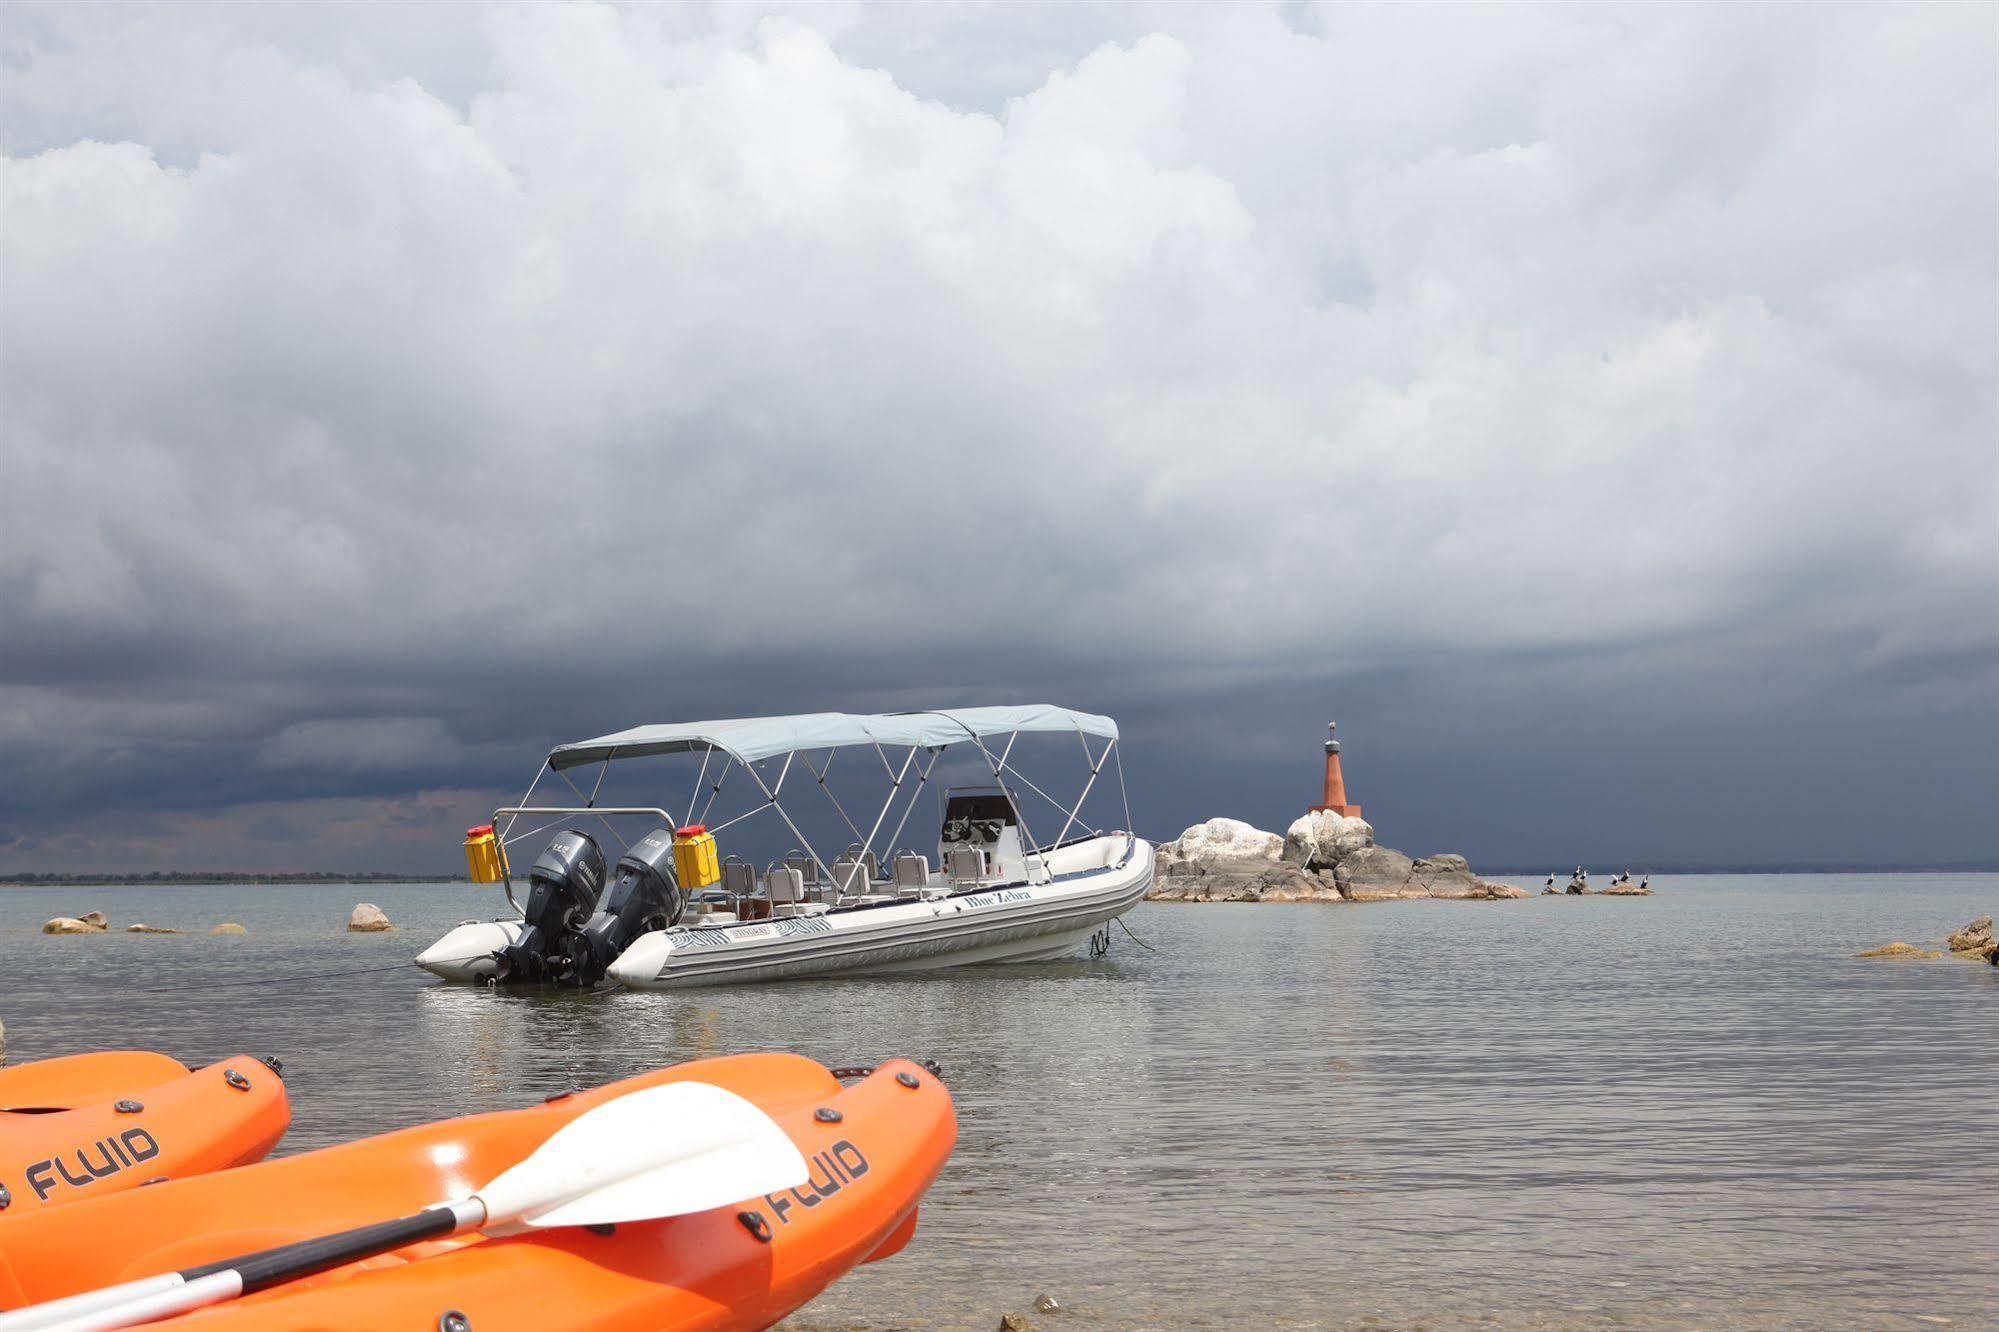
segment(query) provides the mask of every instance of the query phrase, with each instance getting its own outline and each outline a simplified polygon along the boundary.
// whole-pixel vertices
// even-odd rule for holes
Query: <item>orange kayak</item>
[[[280,1139],[290,1120],[284,1083],[273,1065],[244,1054],[195,1071],[164,1055],[138,1051],[116,1051],[56,1058],[0,1069],[0,1223],[22,1223],[54,1207],[129,1190],[146,1183],[218,1170],[262,1159]]]
[[[848,1085],[810,1059],[775,1053],[733,1056],[684,1064],[526,1108],[436,1123],[230,1171],[102,1198],[19,1220],[0,1215],[0,1310],[397,1217],[465,1193],[507,1169],[584,1111],[629,1091],[679,1081],[709,1082],[758,1104],[792,1137],[811,1167],[808,1185],[706,1212],[602,1228],[564,1228],[426,1241],[158,1325],[225,1332],[229,1329],[463,1328],[473,1332],[614,1332],[618,1330],[764,1328],[808,1301],[855,1265],[897,1252],[911,1238],[920,1197],[940,1171],[955,1141],[956,1120],[949,1094],[931,1071],[899,1059]]]

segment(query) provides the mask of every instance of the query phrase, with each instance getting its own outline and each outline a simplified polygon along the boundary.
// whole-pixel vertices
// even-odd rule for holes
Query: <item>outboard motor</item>
[[[531,887],[520,936],[498,953],[504,978],[510,981],[560,980],[569,969],[570,937],[583,928],[595,906],[605,878],[605,860],[593,838],[571,828],[557,835],[534,863],[530,873]]]
[[[616,864],[617,876],[596,915],[589,921],[571,950],[574,983],[586,986],[596,983],[621,953],[640,935],[675,923],[684,903],[674,877],[674,830],[660,827],[639,840]]]

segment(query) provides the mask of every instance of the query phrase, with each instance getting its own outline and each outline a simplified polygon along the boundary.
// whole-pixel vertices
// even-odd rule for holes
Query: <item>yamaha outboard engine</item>
[[[673,876],[674,830],[660,827],[639,840],[616,864],[617,876],[599,909],[572,948],[573,980],[577,985],[593,985],[639,935],[672,925],[680,914],[683,898]]]
[[[499,953],[503,977],[510,981],[558,980],[568,972],[573,937],[589,919],[604,883],[606,861],[592,837],[572,829],[558,834],[533,864],[530,874],[531,887],[520,936]]]

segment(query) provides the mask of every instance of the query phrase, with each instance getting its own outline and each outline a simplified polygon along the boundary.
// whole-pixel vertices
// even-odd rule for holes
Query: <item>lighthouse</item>
[[[1361,806],[1348,803],[1341,764],[1340,745],[1335,737],[1336,723],[1328,721],[1328,737],[1324,745],[1325,755],[1324,802],[1312,807],[1312,812],[1330,811],[1347,817],[1360,818],[1362,813]]]

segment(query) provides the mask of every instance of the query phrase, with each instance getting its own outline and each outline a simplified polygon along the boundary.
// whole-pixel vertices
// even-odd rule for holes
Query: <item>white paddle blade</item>
[[[582,1114],[550,1136],[540,1148],[477,1192],[490,1227],[516,1221],[539,1227],[627,1222],[701,1211],[806,1182],[809,1167],[786,1133],[759,1107],[726,1089],[699,1082],[681,1082],[630,1092]]]

